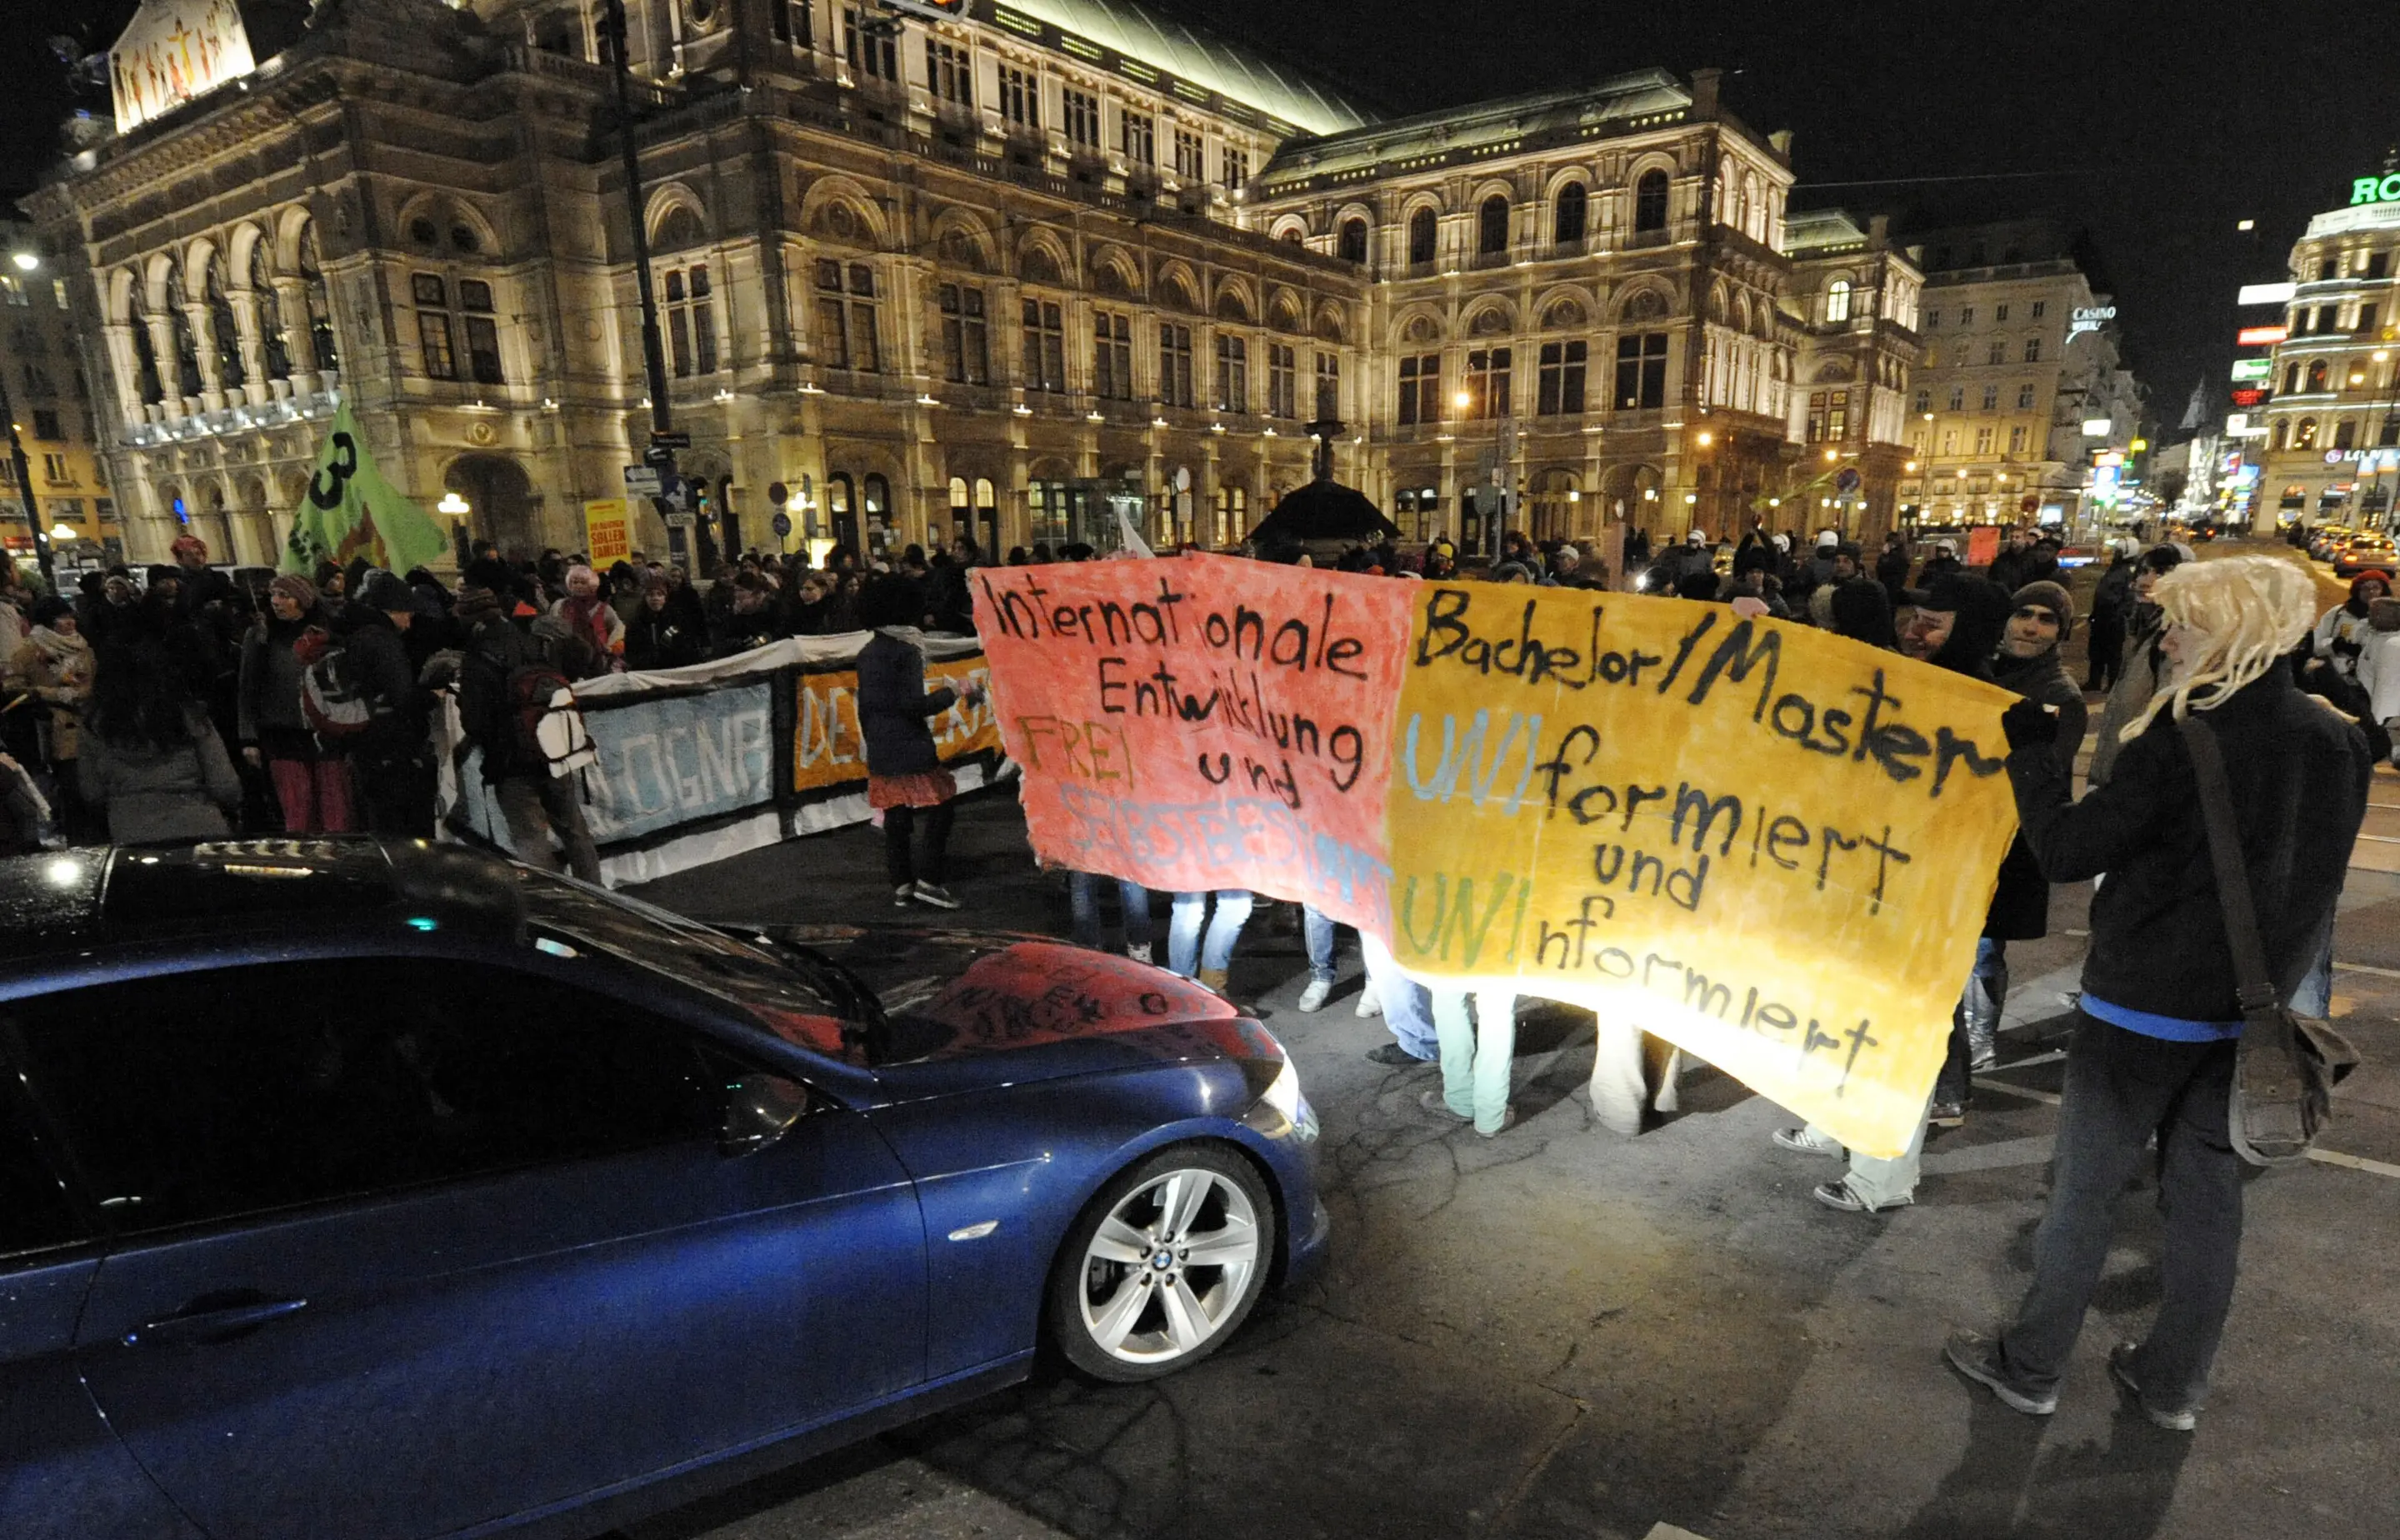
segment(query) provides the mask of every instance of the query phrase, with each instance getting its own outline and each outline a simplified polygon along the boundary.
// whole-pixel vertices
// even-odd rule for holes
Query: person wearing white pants
[[[1647,1109],[1669,1114],[1678,1109],[1676,1081],[1681,1066],[1681,1050],[1644,1032],[1641,1027],[1614,1010],[1596,1010],[1595,1058],[1589,1083],[1589,1099],[1594,1115],[1606,1129],[1629,1137],[1640,1134]]]
[[[1509,1096],[1515,1033],[1515,993],[1500,989],[1473,990],[1473,1015],[1469,1017],[1469,990],[1442,984],[1432,988],[1432,1008],[1439,1046],[1443,1086],[1422,1094],[1420,1103],[1426,1111],[1472,1121],[1479,1137],[1493,1138],[1514,1124],[1515,1116]]]

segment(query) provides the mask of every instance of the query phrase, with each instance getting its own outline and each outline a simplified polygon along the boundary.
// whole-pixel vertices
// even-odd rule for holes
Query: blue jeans
[[[1114,880],[1119,891],[1125,942],[1129,947],[1149,947],[1152,939],[1150,891],[1141,884],[1124,879],[1106,879],[1096,874],[1073,870],[1069,878],[1072,939],[1079,945],[1098,948],[1103,941],[1097,894],[1102,880]]]
[[[2325,939],[2315,961],[2294,992],[2289,1007],[2298,1015],[2322,1019],[2329,1015],[2333,942],[2332,933],[2329,925]]]
[[[1335,960],[1335,921],[1312,906],[1302,906],[1302,930],[1309,970],[1313,980],[1330,985],[1336,981],[1337,974]]]
[[[1366,988],[1374,992],[1386,1024],[1398,1044],[1413,1056],[1427,1062],[1439,1059],[1439,1037],[1432,1021],[1430,990],[1402,972],[1385,945],[1370,933],[1360,931],[1361,949],[1367,975]]]
[[[1168,937],[1168,967],[1182,977],[1194,977],[1201,971],[1220,972],[1227,969],[1242,930],[1253,909],[1254,896],[1248,890],[1217,890],[1213,918],[1209,912],[1209,893],[1177,893],[1172,900]]]

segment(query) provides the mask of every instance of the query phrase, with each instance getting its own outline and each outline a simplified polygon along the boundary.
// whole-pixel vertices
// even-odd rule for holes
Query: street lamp
[[[456,490],[446,491],[436,506],[439,512],[455,517],[468,515],[470,511],[470,505]]]
[[[21,272],[31,273],[39,267],[40,260],[36,253],[21,251],[13,254],[11,259],[15,266]]]

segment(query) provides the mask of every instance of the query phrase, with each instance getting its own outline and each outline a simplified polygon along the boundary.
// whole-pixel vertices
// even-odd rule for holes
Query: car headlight
[[[1296,1069],[1288,1056],[1246,1121],[1264,1133],[1275,1134],[1282,1131],[1274,1125],[1279,1121],[1304,1140],[1315,1139],[1319,1129],[1316,1116],[1302,1089]],[[1261,1111],[1272,1109],[1273,1118],[1261,1118]]]

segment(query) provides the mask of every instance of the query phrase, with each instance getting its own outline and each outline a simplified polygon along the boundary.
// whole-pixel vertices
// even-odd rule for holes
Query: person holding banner
[[[1444,984],[1432,989],[1432,1010],[1439,1040],[1442,1086],[1421,1093],[1418,1102],[1426,1111],[1471,1122],[1479,1137],[1492,1138],[1514,1125],[1516,1116],[1509,1097],[1515,1037],[1515,993],[1505,989],[1466,989]]]
[[[1222,996],[1228,992],[1231,959],[1255,906],[1255,894],[1245,889],[1175,893],[1171,906],[1168,940],[1169,970]]]
[[[972,684],[961,693],[946,687],[927,691],[924,680],[923,634],[915,623],[923,607],[917,585],[904,578],[884,575],[862,592],[861,610],[875,633],[857,656],[857,711],[868,770],[867,804],[883,814],[887,865],[895,907],[916,903],[948,910],[962,906],[946,887],[947,844],[955,816],[956,781],[942,763],[927,720],[962,700],[971,706],[981,703],[982,690]],[[923,852],[911,850],[919,811],[925,811]]]
[[[2201,773],[2186,722],[2202,722],[2220,762],[2269,981],[2287,1000],[2329,931],[2366,800],[2374,756],[2359,729],[2305,698],[2281,660],[2309,634],[2314,584],[2297,566],[2270,557],[2241,557],[2179,566],[2156,584],[2170,672],[2149,704],[2126,727],[2118,774],[2074,802],[2052,715],[2026,701],[2006,713],[2007,768],[2025,839],[2051,880],[2070,882],[2107,874],[2094,895],[2076,1029],[2067,1054],[2049,1207],[2035,1236],[2033,1281],[2012,1321],[1995,1338],[1960,1330],[1945,1342],[1944,1359],[2014,1411],[2040,1417],[2055,1411],[2060,1383],[2110,1248],[2118,1204],[2130,1179],[2155,1162],[2165,1229],[2159,1312],[2147,1341],[2112,1349],[2108,1370],[2154,1424],[2179,1432],[2195,1427],[2233,1293],[2243,1220],[2243,1161],[2233,1149],[2229,1107],[2245,1012],[2202,805]]]

